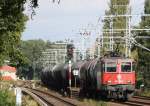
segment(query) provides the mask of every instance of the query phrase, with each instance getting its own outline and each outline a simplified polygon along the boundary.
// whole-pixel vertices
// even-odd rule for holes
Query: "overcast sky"
[[[54,5],[51,1],[53,0],[39,0],[39,8],[36,9],[36,14],[33,18],[33,20],[30,19],[27,23],[26,26],[26,28],[22,36],[22,39],[25,40],[34,39],[38,39],[40,38],[44,40],[48,40],[52,41],[63,40],[65,39],[74,37],[79,35],[78,33],[81,28],[86,28],[89,23],[95,25],[97,24],[99,17],[105,14],[105,10],[108,8],[108,4],[109,0],[61,0],[60,4],[54,3]],[[133,14],[138,14],[142,13],[143,9],[144,0],[131,0]],[[25,13],[28,15],[30,13],[27,8]],[[132,20],[134,24],[136,19],[135,18]],[[93,37],[91,38],[95,38],[96,36],[97,35],[92,35]]]

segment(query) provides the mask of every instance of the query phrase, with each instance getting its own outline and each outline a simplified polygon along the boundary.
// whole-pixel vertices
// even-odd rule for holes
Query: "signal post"
[[[69,86],[70,98],[72,94],[71,89],[71,60],[69,60]]]

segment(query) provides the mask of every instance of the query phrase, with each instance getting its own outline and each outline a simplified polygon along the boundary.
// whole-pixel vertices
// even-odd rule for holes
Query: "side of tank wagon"
[[[43,69],[41,73],[41,80],[44,84],[53,89],[61,91],[64,93],[68,92],[69,82],[69,65],[67,64],[60,64],[58,65],[57,65],[51,70],[48,68]],[[76,87],[79,87],[80,82],[79,75],[74,75],[74,71],[78,71],[79,74],[79,69],[83,63],[84,62],[78,62],[76,63],[72,63],[71,70],[72,70],[71,75],[71,85],[72,87],[76,85]],[[75,78],[76,76],[76,80]]]

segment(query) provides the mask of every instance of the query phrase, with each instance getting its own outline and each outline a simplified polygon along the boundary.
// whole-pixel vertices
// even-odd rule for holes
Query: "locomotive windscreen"
[[[131,72],[131,62],[122,62],[121,65],[121,71],[124,72]]]
[[[117,67],[116,69],[117,65],[116,62],[106,62],[105,66],[107,67],[105,68],[106,70],[104,71],[109,72],[116,72]]]

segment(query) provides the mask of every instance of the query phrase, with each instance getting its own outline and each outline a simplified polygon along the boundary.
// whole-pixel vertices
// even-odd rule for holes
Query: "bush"
[[[137,80],[136,84],[136,88],[139,89],[141,88],[139,87],[143,84],[143,80],[142,79],[138,79],[140,80]]]
[[[7,90],[0,90],[0,106],[15,106],[16,102],[15,104],[15,97],[13,93]]]
[[[141,96],[143,96],[150,97],[150,88],[149,90],[148,88],[144,90],[141,94]]]

